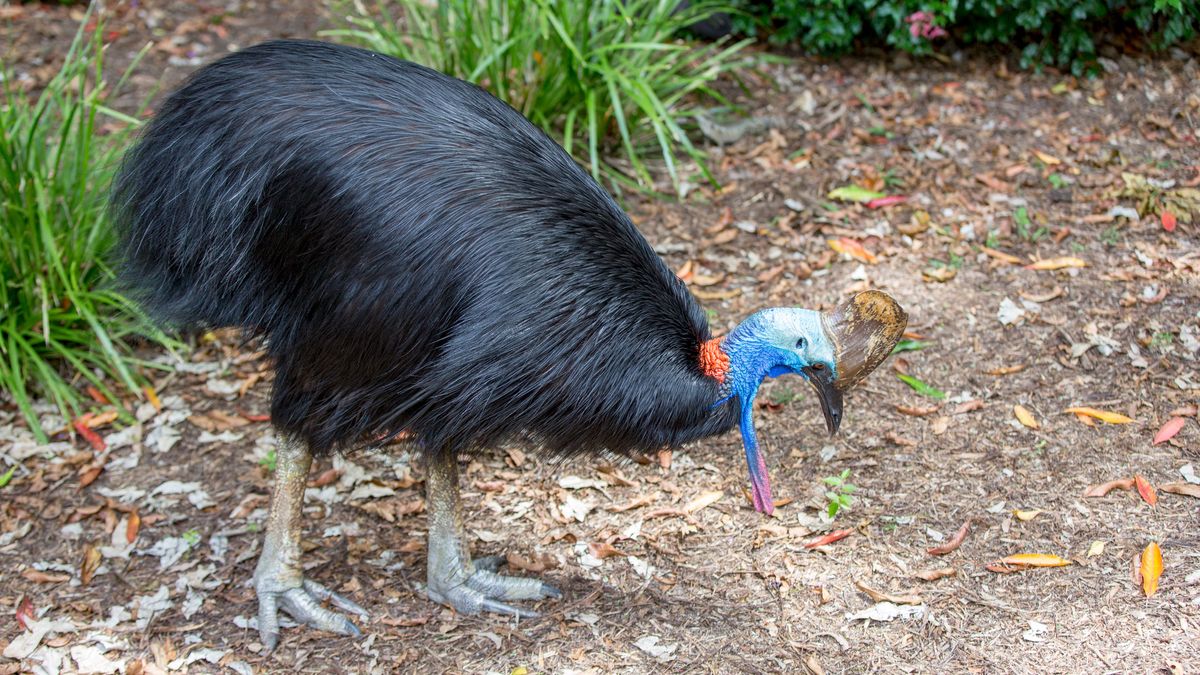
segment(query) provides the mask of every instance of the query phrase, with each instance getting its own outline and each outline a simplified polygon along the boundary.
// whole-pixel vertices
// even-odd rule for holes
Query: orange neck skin
[[[703,374],[716,380],[721,384],[725,384],[726,378],[730,369],[730,359],[721,346],[722,338],[713,338],[702,343],[700,347],[699,358],[700,369]]]

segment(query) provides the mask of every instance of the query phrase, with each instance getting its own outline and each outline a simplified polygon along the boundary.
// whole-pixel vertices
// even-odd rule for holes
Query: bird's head
[[[842,421],[843,393],[860,382],[888,356],[902,335],[907,324],[907,314],[889,295],[878,291],[867,291],[856,295],[830,313],[798,308],[773,308],[760,311],[747,318],[722,340],[709,342],[701,352],[702,365],[722,383],[723,401],[736,396],[741,406],[740,426],[749,467],[755,509],[768,513],[774,511],[765,463],[757,448],[752,414],[756,392],[764,378],[793,374],[803,377],[815,388],[830,435],[836,432]]]

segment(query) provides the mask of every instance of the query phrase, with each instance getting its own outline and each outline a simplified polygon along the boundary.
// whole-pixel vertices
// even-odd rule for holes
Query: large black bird
[[[495,560],[471,561],[458,505],[456,456],[517,436],[551,453],[652,450],[722,433],[740,422],[756,507],[769,513],[773,506],[764,462],[758,453],[750,414],[762,378],[797,373],[815,386],[831,433],[841,422],[842,393],[884,360],[903,331],[907,316],[889,296],[873,291],[859,294],[831,314],[783,307],[753,314],[723,339],[713,339],[702,309],[606,192],[543,132],[483,89],[420,66],[359,49],[307,41],[275,41],[239,51],[202,69],[167,100],[125,160],[112,192],[125,282],[153,315],[174,326],[237,326],[264,337],[277,369],[270,417],[280,433],[274,494],[255,581],[263,643],[272,649],[278,640],[278,607],[310,626],[357,635],[353,622],[319,604],[327,599],[346,611],[365,614],[358,606],[303,576],[299,548],[303,492],[312,457],[406,431],[416,437],[427,465],[428,597],[462,611],[532,615],[508,602],[560,595],[540,581],[498,575]]]

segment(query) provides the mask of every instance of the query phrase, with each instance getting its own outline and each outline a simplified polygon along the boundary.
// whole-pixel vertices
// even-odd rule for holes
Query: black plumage
[[[428,451],[449,453],[483,447],[524,432],[550,451],[631,450],[674,446],[731,428],[737,417],[734,401],[715,408],[720,385],[699,371],[699,347],[711,335],[703,312],[610,196],[554,142],[517,112],[477,87],[420,66],[354,48],[309,41],[275,41],[243,50],[202,69],[164,104],[126,160],[113,190],[124,283],[152,314],[175,326],[238,326],[265,337],[276,367],[271,419],[278,428],[306,440],[314,453],[349,447],[382,435],[412,430]]]

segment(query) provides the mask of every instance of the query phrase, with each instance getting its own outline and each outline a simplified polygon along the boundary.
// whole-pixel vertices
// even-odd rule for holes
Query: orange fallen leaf
[[[137,538],[141,523],[141,519],[138,511],[135,509],[129,513],[126,534],[126,539],[127,543],[132,544]]]
[[[848,529],[837,530],[804,544],[804,548],[812,549],[839,541],[851,535],[853,531]]]
[[[1017,373],[1022,371],[1028,366],[1025,364],[1019,364],[1019,365],[999,367],[984,371],[986,375],[999,376],[1003,376]]]
[[[1176,217],[1171,211],[1163,211],[1161,215],[1161,220],[1164,230],[1168,232],[1172,232],[1176,229],[1177,221]]]
[[[154,387],[148,385],[143,388],[143,390],[149,403],[154,407],[156,411],[161,411],[162,405]]]
[[[1061,164],[1062,162],[1059,158],[1037,150],[1034,150],[1034,155],[1044,164],[1052,166]]]
[[[956,569],[952,567],[947,567],[931,570],[927,570],[915,573],[913,576],[926,581],[934,581],[942,578],[954,576],[957,574]]]
[[[1056,555],[1050,554],[1026,553],[1008,555],[997,562],[1005,565],[1035,567],[1054,567],[1069,566],[1071,562]]]
[[[1018,265],[1022,263],[1022,260],[1016,256],[985,246],[981,246],[980,250],[987,255],[995,259],[1009,264]]]
[[[1018,520],[1025,522],[1031,521],[1043,512],[1041,509],[1035,509],[1023,510],[1017,509],[1013,511],[1015,516]]]
[[[102,560],[101,552],[95,546],[88,544],[85,550],[83,560],[80,566],[80,577],[82,585],[86,585],[90,583]]]
[[[1145,478],[1140,475],[1135,475],[1134,482],[1138,492],[1145,502],[1152,506],[1156,505],[1158,500],[1156,492],[1153,486]]]
[[[1134,422],[1134,420],[1124,415],[1109,411],[1104,411],[1088,407],[1072,407],[1064,410],[1064,413],[1071,413],[1091,417],[1109,424],[1126,424]]]
[[[927,553],[931,555],[945,555],[959,548],[963,542],[969,530],[970,522],[969,518],[950,539],[945,543],[936,547],[928,548]]]
[[[603,559],[615,556],[626,556],[627,554],[608,543],[602,542],[593,542],[588,544],[588,548],[591,555],[599,559]]]
[[[1153,596],[1158,591],[1158,581],[1163,569],[1163,564],[1161,548],[1156,542],[1152,542],[1142,551],[1140,568],[1142,589],[1147,597]]]
[[[1123,478],[1092,486],[1084,493],[1083,497],[1102,497],[1106,495],[1114,489],[1128,490],[1132,489],[1134,481],[1129,478]]]
[[[1024,426],[1030,429],[1036,430],[1040,430],[1040,425],[1029,410],[1020,405],[1015,405],[1013,411],[1018,421]]]
[[[1078,421],[1089,427],[1095,427],[1096,425],[1095,420],[1087,415],[1080,413],[1075,413],[1075,416]]]
[[[62,583],[70,580],[70,575],[62,573],[54,574],[41,571],[31,568],[22,571],[22,576],[26,579],[34,583]]]
[[[840,237],[837,239],[829,239],[827,242],[831,249],[838,253],[845,254],[863,262],[874,265],[877,261],[877,257],[865,249],[859,241],[845,237]]]
[[[1026,269],[1042,271],[1052,271],[1067,268],[1080,268],[1088,266],[1085,260],[1075,257],[1059,257],[1039,260],[1025,266]]]
[[[1182,417],[1173,417],[1165,423],[1155,435],[1152,444],[1157,445],[1169,440],[1179,433],[1186,424],[1186,420]]]

